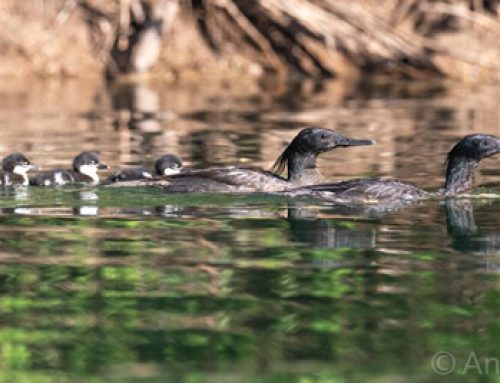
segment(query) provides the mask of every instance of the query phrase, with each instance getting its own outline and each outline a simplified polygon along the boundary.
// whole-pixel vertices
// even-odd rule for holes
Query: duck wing
[[[192,170],[184,171],[180,174],[159,178],[152,182],[155,186],[159,186],[165,191],[198,191],[227,192],[278,191],[287,189],[289,185],[285,179],[259,168],[243,167],[229,167],[227,168],[214,168],[199,170]]]
[[[295,190],[296,195],[310,195],[315,197],[342,203],[342,202],[363,203],[373,203],[397,201],[413,201],[431,196],[431,194],[410,184],[396,180],[386,179],[355,179],[352,180],[308,186]]]
[[[40,172],[34,177],[30,180],[30,184],[33,185],[44,186],[63,185],[74,182],[74,178],[72,172],[73,171],[62,169],[56,169],[52,170]]]
[[[153,177],[151,171],[143,167],[133,167],[131,168],[121,169],[117,171],[108,177],[103,183],[109,183],[118,182],[139,180],[148,179],[152,179]]]

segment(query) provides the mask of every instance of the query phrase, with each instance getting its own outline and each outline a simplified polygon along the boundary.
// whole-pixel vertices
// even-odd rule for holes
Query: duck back
[[[74,182],[74,178],[73,177],[72,172],[64,169],[57,169],[55,170],[47,171],[39,173],[29,181],[31,185],[44,186],[62,185]]]
[[[136,167],[132,168],[122,169],[111,175],[107,178],[105,182],[108,183],[118,182],[139,180],[152,179],[153,177],[152,172],[144,167]]]
[[[427,192],[408,183],[390,179],[355,179],[333,183],[329,183],[310,186],[291,191],[288,195],[295,196],[310,196],[341,203],[347,202],[352,203],[371,203],[399,201],[413,201],[430,197],[434,194]]]
[[[259,168],[245,167],[233,167],[229,168],[215,168],[203,170],[194,170],[181,173],[177,175],[159,178],[154,184],[166,192],[190,191],[191,192],[244,192],[261,191],[268,192],[285,190],[290,187],[289,183],[284,179],[270,172],[265,171]]]

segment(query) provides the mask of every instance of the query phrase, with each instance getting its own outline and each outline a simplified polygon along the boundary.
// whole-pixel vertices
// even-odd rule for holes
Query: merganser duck
[[[437,196],[449,196],[463,194],[471,192],[473,187],[474,173],[481,160],[500,153],[500,139],[492,135],[472,134],[464,137],[452,148],[447,157],[446,181],[443,187],[437,191],[431,192],[421,189],[411,184],[397,180],[387,179],[357,179],[309,186],[290,191],[282,194],[294,197],[299,196],[309,196],[339,203],[374,203],[400,201],[414,201]]]
[[[260,168],[252,167],[224,167],[201,170],[184,171],[180,174],[138,184],[160,187],[164,192],[252,192],[256,191],[267,192],[281,191],[308,185],[316,184],[325,180],[317,168],[316,162],[318,155],[336,148],[363,145],[372,145],[375,141],[364,139],[354,139],[339,134],[331,130],[318,127],[309,127],[301,130],[279,157],[269,172]],[[286,178],[279,175],[288,168],[288,174]]]
[[[73,161],[73,170],[58,169],[42,172],[37,175],[31,180],[31,184],[41,186],[65,185],[71,183],[90,183],[95,184],[99,183],[98,170],[107,169],[108,166],[100,162],[98,155],[94,152],[82,152],[75,157]]]
[[[137,167],[121,169],[107,178],[106,183],[124,182],[129,181],[152,179],[158,176],[169,176],[179,174],[182,168],[182,162],[180,158],[174,155],[167,154],[155,159],[154,172],[144,167]]]
[[[4,186],[17,185],[29,185],[29,179],[27,173],[31,170],[37,169],[22,153],[15,152],[9,155],[4,158],[2,162],[2,168],[3,172],[1,174],[0,181],[0,185]]]

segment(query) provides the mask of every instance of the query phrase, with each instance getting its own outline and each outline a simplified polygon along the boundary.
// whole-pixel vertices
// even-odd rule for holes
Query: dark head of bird
[[[182,167],[182,162],[180,158],[174,155],[166,154],[156,159],[155,164],[155,170],[158,175],[167,175],[165,176],[171,175],[178,174]]]
[[[74,158],[73,163],[73,169],[76,171],[80,171],[83,166],[95,167],[97,169],[107,169],[108,166],[100,162],[98,155],[94,152],[82,152]]]
[[[4,158],[2,162],[2,167],[3,171],[17,174],[25,176],[29,170],[36,169],[27,158],[21,153],[12,153]]]
[[[94,152],[82,152],[74,158],[73,163],[73,167],[74,171],[78,172],[87,176],[91,178],[94,182],[98,182],[99,178],[97,174],[98,170],[104,169],[108,169],[108,166],[100,162],[98,155]]]
[[[288,179],[291,180],[304,169],[316,169],[316,159],[319,154],[341,147],[357,146],[362,145],[370,145],[375,144],[373,140],[350,138],[339,134],[331,130],[318,127],[308,127],[301,130],[297,135],[281,154],[273,166],[270,171],[276,174],[281,174],[288,166]]]
[[[447,165],[445,189],[445,195],[457,194],[471,191],[473,186],[473,181],[474,173],[481,160],[500,153],[500,139],[492,135],[475,134],[468,135],[463,138],[452,148],[447,157]]]

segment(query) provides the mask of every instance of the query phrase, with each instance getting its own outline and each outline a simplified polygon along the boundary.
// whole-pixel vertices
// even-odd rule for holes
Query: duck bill
[[[337,146],[347,147],[352,146],[356,146],[371,145],[375,144],[375,140],[363,139],[358,139],[342,136],[338,141]]]
[[[492,145],[482,154],[482,158],[486,158],[500,154],[500,138],[495,140],[496,141],[496,145]]]
[[[42,169],[38,166],[31,164],[30,163],[28,171],[37,171]]]
[[[500,139],[497,139],[496,142],[496,148],[491,155],[495,155],[500,154]]]
[[[98,167],[99,170],[108,169],[108,165],[101,163],[100,164],[99,162]]]

